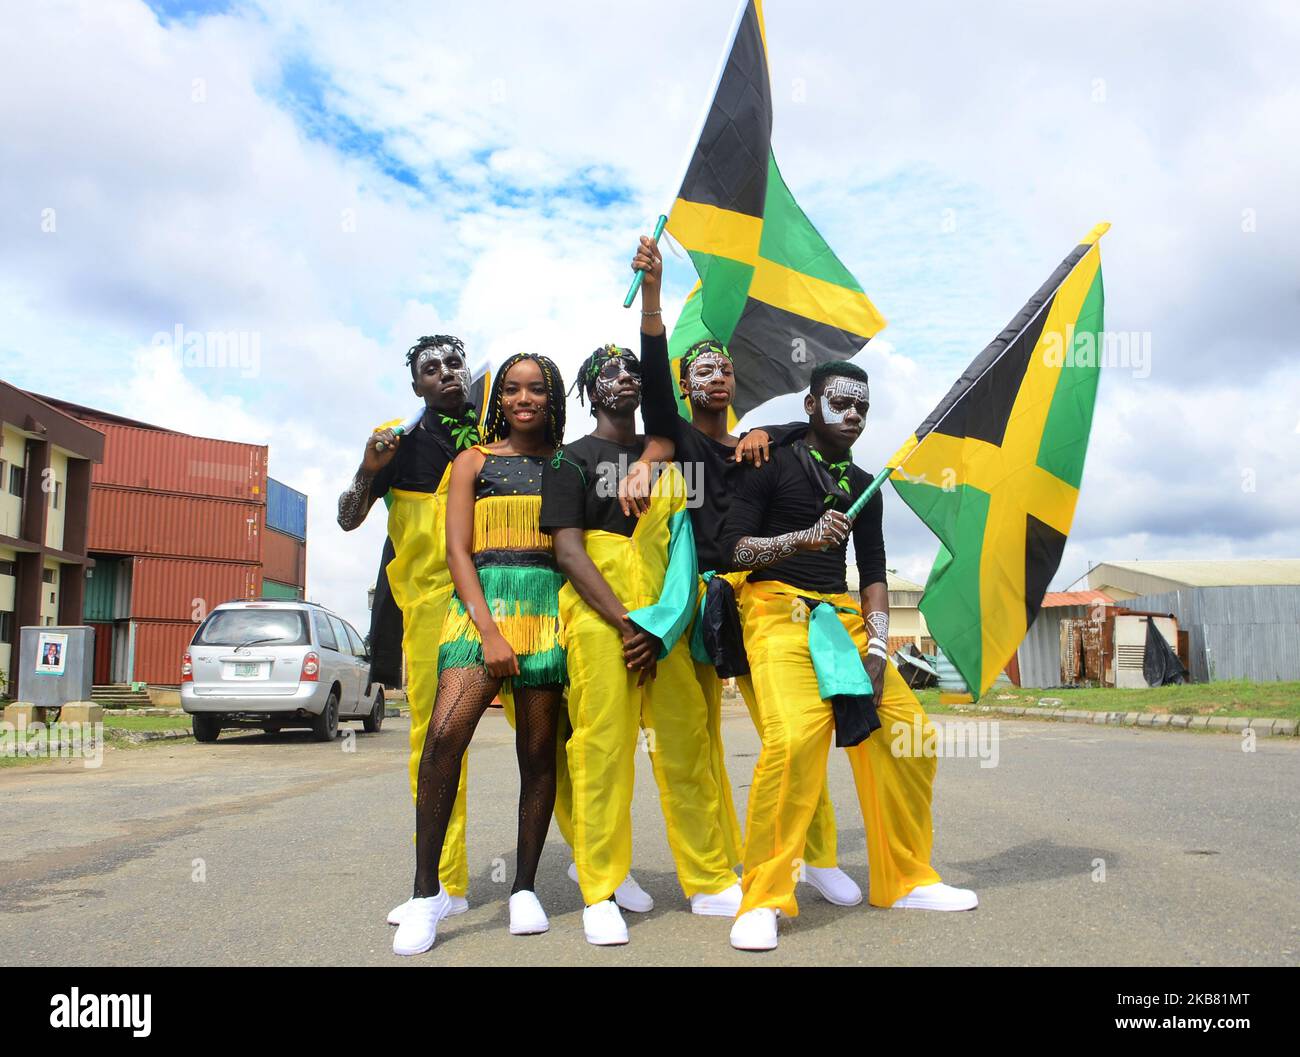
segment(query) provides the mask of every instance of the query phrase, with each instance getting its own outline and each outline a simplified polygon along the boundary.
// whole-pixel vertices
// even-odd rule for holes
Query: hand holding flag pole
[[[637,269],[624,300],[623,307],[630,308],[643,281],[644,275],[644,269]],[[656,224],[652,238],[656,245],[664,230],[668,217],[661,214]]]

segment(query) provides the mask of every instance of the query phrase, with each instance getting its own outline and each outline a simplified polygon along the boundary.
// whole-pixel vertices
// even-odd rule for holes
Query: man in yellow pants
[[[597,351],[579,368],[578,387],[590,401],[598,423],[593,433],[562,449],[544,471],[541,527],[553,535],[556,560],[569,581],[560,593],[560,614],[568,659],[570,736],[566,755],[572,786],[574,860],[586,908],[582,919],[587,940],[599,946],[626,943],[629,935],[613,896],[631,861],[631,806],[639,726],[644,731],[680,885],[694,913],[731,917],[740,905],[740,889],[725,850],[717,781],[711,766],[707,708],[683,634],[694,611],[696,573],[694,544],[682,475],[670,466],[653,488],[648,512],[639,518],[622,513],[617,497],[618,479],[641,453],[644,440],[636,434],[634,414],[640,402],[640,363],[629,351],[611,345]]]
[[[624,510],[639,510],[647,492],[651,465],[671,459],[690,470],[691,510],[699,573],[697,613],[690,640],[696,676],[709,708],[711,765],[722,794],[720,819],[730,862],[740,864],[743,844],[731,795],[721,731],[722,681],[705,645],[703,630],[707,592],[714,591],[707,623],[716,625],[719,610],[733,608],[728,599],[716,597],[720,584],[708,588],[707,581],[731,567],[730,555],[723,553],[720,535],[733,491],[746,472],[745,457],[761,462],[770,456],[769,446],[806,434],[807,422],[757,428],[739,437],[731,433],[737,379],[729,351],[714,340],[699,341],[682,355],[677,381],[672,378],[666,332],[658,314],[663,260],[655,241],[643,236],[631,267],[643,272],[643,305],[649,313],[643,324],[643,398],[641,408],[647,435],[646,448],[619,490]],[[808,833],[801,880],[809,882],[827,901],[849,907],[862,902],[861,888],[838,866],[835,818],[828,790],[824,788]],[[757,725],[752,687],[742,663],[734,670],[741,693]],[[680,416],[674,390],[678,388],[690,409],[690,422]],[[734,591],[743,582],[744,574],[724,574]]]
[[[795,891],[808,830],[825,782],[827,756],[833,740],[848,749],[866,830],[871,905],[904,909],[967,910],[978,905],[975,893],[944,885],[930,864],[932,842],[931,795],[937,761],[921,752],[891,753],[893,727],[931,729],[917,700],[887,659],[888,603],[882,522],[883,498],[877,493],[851,526],[843,512],[872,480],[852,463],[850,448],[861,434],[869,405],[867,374],[853,364],[831,363],[814,368],[805,407],[810,423],[805,438],[777,449],[768,463],[747,473],[733,498],[722,537],[736,568],[751,570],[738,598],[762,747],[748,799],[742,904],[730,937],[734,948],[759,951],[777,947],[777,914],[798,915]],[[852,531],[864,605],[846,593],[846,548]]]
[[[458,452],[477,442],[477,410],[469,403],[470,379],[462,343],[450,334],[422,337],[406,354],[414,393],[423,399],[426,409],[416,425],[404,433],[396,430],[401,421],[382,426],[368,439],[360,468],[339,500],[338,523],[347,532],[359,527],[378,498],[388,504],[388,534],[394,555],[386,568],[387,583],[402,617],[402,646],[407,662],[407,691],[411,717],[409,775],[414,800],[418,764],[437,691],[437,655],[442,623],[452,587],[445,556],[445,501],[451,463]],[[452,899],[451,915],[467,911],[468,870],[465,852],[465,770],[463,766],[455,809],[446,834],[439,877]],[[389,913],[389,923],[399,925],[405,902]]]

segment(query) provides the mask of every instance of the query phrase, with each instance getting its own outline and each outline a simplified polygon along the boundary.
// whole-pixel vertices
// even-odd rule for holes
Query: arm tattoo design
[[[888,613],[877,611],[871,611],[866,618],[867,625],[871,630],[873,638],[879,638],[887,643],[890,618]]]
[[[348,488],[339,495],[337,522],[344,531],[350,531],[360,526],[365,519],[371,505],[370,488],[374,476],[359,468]]]
[[[737,541],[733,555],[734,564],[739,568],[759,569],[767,567],[793,554],[803,546],[810,545],[836,546],[844,542],[844,536],[835,541],[832,531],[834,512],[828,511],[808,528],[774,537],[762,537],[746,536]]]
[[[795,553],[799,548],[800,543],[811,539],[812,528],[773,537],[762,537],[746,536],[738,540],[734,548],[733,561],[737,568],[750,569],[760,569],[771,565]]]

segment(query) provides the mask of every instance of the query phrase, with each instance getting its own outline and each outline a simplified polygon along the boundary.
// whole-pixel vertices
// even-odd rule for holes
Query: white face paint
[[[703,353],[689,366],[687,383],[690,399],[695,403],[706,407],[710,403],[709,388],[724,382],[731,367],[730,360],[720,354],[712,353]]]
[[[616,390],[625,383],[625,379],[630,379],[635,382],[639,392],[640,382],[639,375],[629,370],[627,361],[622,357],[606,361],[597,377],[594,388],[594,401],[597,405],[611,410],[617,403]]]
[[[417,355],[415,367],[417,375],[422,374],[426,365],[432,361],[437,364],[444,381],[452,377],[460,384],[463,394],[468,397],[470,386],[470,374],[467,366],[463,364],[457,367],[448,366],[444,363],[444,359],[452,350],[434,346],[430,346],[420,351]]]
[[[820,403],[823,419],[829,425],[841,425],[847,416],[847,408],[842,411],[835,411],[831,406],[832,399],[845,399],[869,404],[869,389],[865,382],[841,376],[834,376],[826,385],[820,398]]]

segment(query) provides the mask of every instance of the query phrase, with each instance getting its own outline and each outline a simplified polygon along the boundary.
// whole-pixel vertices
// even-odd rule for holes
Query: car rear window
[[[306,613],[300,610],[286,609],[234,609],[214,611],[201,626],[193,641],[193,645],[222,646],[238,646],[252,643],[269,646],[307,645],[310,641]]]

